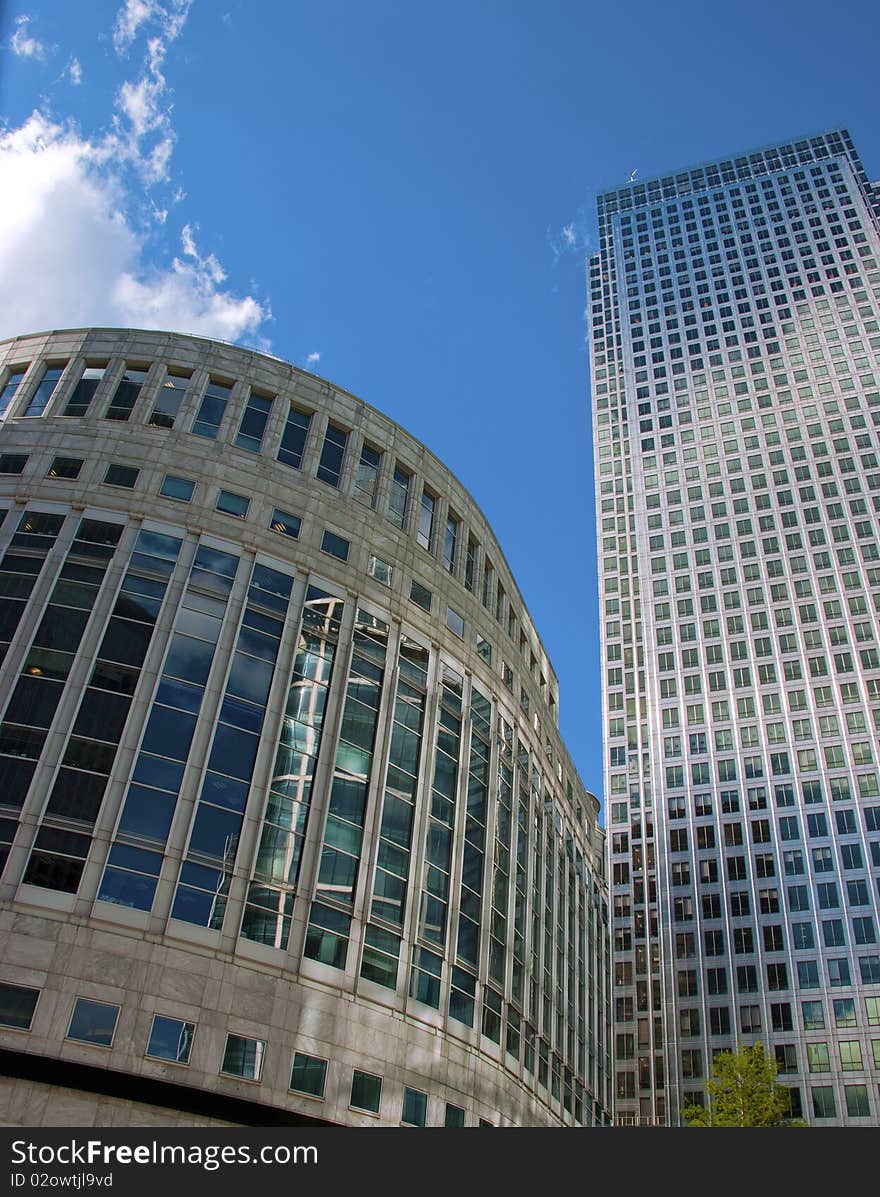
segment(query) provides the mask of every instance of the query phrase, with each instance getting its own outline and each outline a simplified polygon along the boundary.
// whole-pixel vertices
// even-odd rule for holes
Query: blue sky
[[[725,6],[682,0],[611,5],[563,0],[447,0],[442,6],[417,0],[79,0],[0,1],[0,337],[47,327],[104,323],[176,328],[264,347],[353,391],[400,422],[430,447],[467,485],[494,527],[560,677],[562,732],[587,787],[602,794],[601,733],[584,260],[595,244],[595,196],[638,170],[642,177],[836,125],[848,126],[873,177],[880,176],[877,51],[880,6],[870,0],[774,0]]]

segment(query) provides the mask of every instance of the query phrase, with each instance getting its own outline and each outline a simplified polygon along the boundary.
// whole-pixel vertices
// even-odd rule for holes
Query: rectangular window
[[[99,1002],[84,998],[77,998],[74,1007],[67,1033],[67,1038],[98,1046],[111,1047],[119,1011],[119,1006]]]
[[[221,490],[218,495],[216,506],[216,510],[241,519],[246,518],[249,507],[249,499],[231,492]]]
[[[78,477],[83,464],[83,459],[64,457],[55,457],[47,473],[47,477],[51,478],[74,479]]]
[[[81,377],[77,383],[61,414],[65,417],[82,417],[87,414],[94,395],[104,376],[106,368],[105,366],[86,367]]]
[[[469,536],[468,538],[465,562],[465,572],[464,581],[466,589],[473,592],[475,587],[476,575],[477,544],[473,538]]]
[[[108,467],[103,480],[103,485],[115,486],[132,490],[136,484],[139,473],[138,468],[111,463]]]
[[[446,625],[457,637],[464,638],[465,624],[463,617],[451,607],[447,607],[446,614]]]
[[[316,473],[317,478],[331,486],[338,488],[341,476],[348,433],[344,430],[332,424],[327,426],[318,467]]]
[[[194,481],[166,474],[160,489],[160,495],[184,502],[190,502],[196,486]]]
[[[15,398],[18,389],[26,374],[26,367],[18,370],[14,370],[9,374],[0,394],[0,417],[2,417],[11,406]]]
[[[816,1119],[835,1118],[836,1112],[834,1090],[831,1086],[813,1087],[811,1091],[813,1106],[813,1112]]]
[[[410,1088],[405,1088],[402,1116],[402,1125],[417,1127],[425,1127],[426,1123],[427,1099],[427,1094]]]
[[[64,370],[64,365],[47,367],[38,386],[22,415],[26,417],[39,417],[43,415],[52,397]]]
[[[869,1117],[870,1113],[867,1086],[863,1084],[844,1086],[844,1090],[847,1107],[847,1116],[852,1117]]]
[[[427,551],[431,552],[436,506],[436,499],[427,490],[423,490],[422,494],[417,533],[417,543]]]
[[[31,1025],[39,994],[39,989],[4,983],[0,985],[0,1026],[8,1027],[21,1030],[29,1030]]]
[[[291,407],[288,414],[277,457],[278,461],[292,468],[301,469],[304,452],[312,417],[310,413]]]
[[[392,582],[393,570],[390,564],[372,554],[369,558],[368,573],[378,581],[384,585],[391,586]]]
[[[169,429],[173,428],[187,389],[191,375],[168,371],[166,377],[154,403],[153,409],[147,422],[152,426]]]
[[[465,1111],[461,1108],[447,1102],[446,1107],[444,1127],[462,1128],[465,1126]]]
[[[223,420],[232,389],[231,385],[223,384],[213,379],[210,379],[191,430],[193,434],[212,440],[216,439]]]
[[[456,516],[450,511],[447,517],[446,528],[444,539],[443,560],[444,568],[449,572],[453,572],[455,567],[456,548],[460,525]]]
[[[263,438],[273,401],[271,397],[251,392],[235,440],[236,446],[258,454],[261,450]]]
[[[289,537],[295,539],[299,537],[301,529],[302,521],[300,517],[283,512],[274,508],[270,522],[270,529],[278,533]]]
[[[263,1062],[265,1042],[232,1034],[228,1034],[221,1069],[221,1073],[250,1081],[260,1081]]]
[[[141,389],[147,380],[149,368],[132,368],[126,369],[117,387],[105,414],[105,418],[118,421],[128,421],[132,411],[140,395]]]
[[[354,498],[360,502],[371,508],[375,505],[381,457],[380,452],[365,443],[362,448],[358,464],[354,487]]]
[[[344,538],[328,530],[324,530],[320,550],[342,561],[347,561],[350,549],[350,542]]]
[[[404,470],[400,465],[396,465],[392,481],[387,517],[396,527],[403,529],[405,525],[411,480],[411,475]]]
[[[185,1065],[189,1063],[190,1052],[196,1024],[155,1014],[146,1053],[148,1057]]]
[[[410,602],[411,601],[426,611],[430,613],[432,602],[432,594],[430,590],[414,579],[411,580]]]
[[[22,454],[10,454],[4,453],[0,455],[0,474],[15,475],[21,474],[28,460],[28,455]]]
[[[325,1059],[314,1057],[298,1052],[294,1054],[289,1088],[294,1091],[318,1098],[323,1099],[325,1090],[327,1063]]]
[[[382,1080],[380,1076],[366,1073],[355,1069],[353,1073],[350,1098],[350,1104],[351,1108],[374,1114],[379,1114],[381,1096]]]

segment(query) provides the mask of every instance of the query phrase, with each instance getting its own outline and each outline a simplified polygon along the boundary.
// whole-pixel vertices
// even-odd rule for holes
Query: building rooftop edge
[[[644,186],[680,174],[703,169],[752,154],[761,153],[797,143],[831,135],[836,135],[852,139],[847,126],[839,125],[821,130],[781,139],[707,159],[702,160],[648,175],[643,178],[626,180],[614,186],[605,188],[598,192],[597,202],[608,196],[613,196],[632,187]]]

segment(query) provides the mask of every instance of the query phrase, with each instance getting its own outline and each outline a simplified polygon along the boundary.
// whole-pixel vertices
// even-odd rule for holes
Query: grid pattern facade
[[[176,1082],[336,1122],[423,1125],[600,1125],[610,1106],[609,940],[603,840],[596,799],[584,791],[558,735],[556,680],[494,537],[468,494],[421,445],[365,404],[277,360],[194,338],[96,329],[24,338],[0,346],[0,653],[0,828],[3,842],[0,1040],[5,1047]]]
[[[880,864],[880,535],[880,289],[879,192],[870,185],[847,132],[840,130],[618,189],[599,197],[600,251],[590,261],[589,290],[602,632],[606,788],[615,994],[615,1110],[618,1123],[677,1123],[684,1102],[703,1099],[714,1052],[761,1039],[777,1061],[795,1113],[818,1125],[880,1122],[880,948],[877,941]]]

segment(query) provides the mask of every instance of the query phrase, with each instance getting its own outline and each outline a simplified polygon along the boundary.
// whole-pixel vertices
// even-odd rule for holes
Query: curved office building
[[[96,328],[34,335],[0,343],[0,936],[1,1121],[26,1125],[279,1123],[479,1126],[603,1124],[609,1108],[607,908],[597,801],[584,791],[556,730],[557,682],[495,538],[469,494],[421,444],[362,401],[276,358],[189,336]]]

